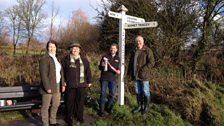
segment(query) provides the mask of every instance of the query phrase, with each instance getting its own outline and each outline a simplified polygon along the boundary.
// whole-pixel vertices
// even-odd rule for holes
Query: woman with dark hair
[[[57,44],[57,42],[53,40],[49,40],[46,46],[47,52],[44,56],[40,59],[39,66],[41,81],[41,90],[42,98],[41,115],[43,126],[49,126],[49,122],[50,124],[50,126],[56,126],[56,116],[58,108],[60,104],[61,92],[64,92],[65,90],[65,85],[64,81],[63,70],[60,62],[56,56]],[[49,109],[50,107],[50,119],[49,116],[49,112],[48,114]],[[51,103],[51,108],[50,106]]]

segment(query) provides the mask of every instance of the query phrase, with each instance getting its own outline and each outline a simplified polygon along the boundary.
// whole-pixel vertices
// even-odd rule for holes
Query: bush
[[[1,56],[0,59],[3,62],[0,62],[0,78],[1,86],[6,86],[25,85],[32,85],[37,84],[40,82],[39,73],[39,67],[38,60],[39,62],[39,57],[34,57],[30,56],[24,57],[17,57],[5,56]]]

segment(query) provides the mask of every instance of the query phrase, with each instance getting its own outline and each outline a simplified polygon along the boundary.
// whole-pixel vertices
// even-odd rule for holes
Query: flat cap
[[[81,46],[79,42],[75,41],[71,42],[72,43],[68,46],[70,47],[68,48],[77,47],[81,48]]]

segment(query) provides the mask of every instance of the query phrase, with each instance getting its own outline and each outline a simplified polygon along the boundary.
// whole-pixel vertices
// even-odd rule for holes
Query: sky
[[[96,21],[94,17],[97,16],[97,12],[93,9],[95,8],[99,8],[100,2],[102,0],[46,0],[47,3],[46,4],[44,7],[44,10],[49,16],[50,17],[52,3],[54,3],[54,6],[57,8],[59,8],[59,11],[57,17],[56,23],[63,23],[63,24],[67,22],[72,15],[72,12],[79,9],[83,10],[85,12],[89,19],[89,22],[93,24],[97,22]],[[16,0],[0,0],[0,11],[2,11],[13,5],[14,5],[17,3]]]

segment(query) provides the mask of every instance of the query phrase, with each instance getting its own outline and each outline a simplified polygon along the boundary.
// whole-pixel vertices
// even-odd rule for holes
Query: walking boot
[[[106,108],[106,111],[109,113],[111,113],[113,106],[113,104],[111,103],[109,103]]]
[[[104,112],[105,106],[104,104],[100,104],[100,109],[99,116],[103,117],[104,116]]]
[[[150,97],[148,96],[144,96],[144,105],[142,113],[142,115],[146,115],[148,113],[148,109],[150,101]]]
[[[73,126],[73,117],[67,116],[65,122],[66,120],[67,125],[69,126]]]
[[[133,112],[134,113],[140,112],[142,109],[142,97],[137,95],[137,108],[134,109]]]

